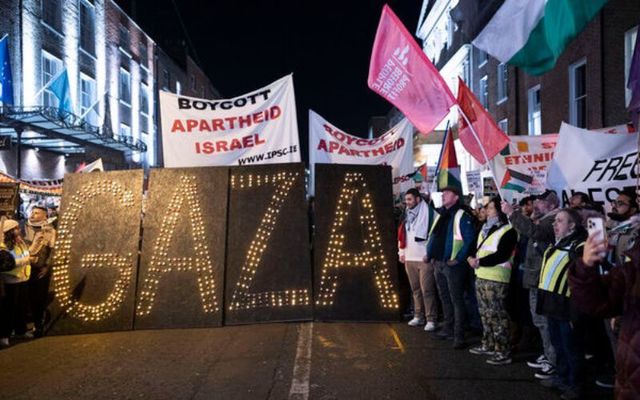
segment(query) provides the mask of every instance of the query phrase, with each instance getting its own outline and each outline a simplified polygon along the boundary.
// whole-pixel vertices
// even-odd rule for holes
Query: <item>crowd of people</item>
[[[51,279],[52,251],[55,244],[56,232],[54,225],[55,217],[51,216],[46,206],[33,203],[28,210],[28,217],[21,221],[0,217],[0,348],[9,347],[13,341],[27,340],[42,336],[44,332],[45,314],[48,302],[49,287]]]
[[[437,338],[451,341],[453,348],[486,357],[486,364],[503,367],[514,362],[513,354],[540,354],[526,362],[542,385],[556,391],[562,399],[579,399],[594,377],[597,386],[614,388],[616,399],[639,399],[640,392],[640,240],[636,240],[640,231],[639,202],[635,190],[620,191],[608,214],[584,193],[574,193],[566,208],[561,208],[557,194],[551,190],[521,199],[517,205],[502,200],[498,197],[488,198],[475,210],[467,206],[458,187],[452,186],[443,188],[442,207],[436,208],[428,196],[412,188],[404,195],[405,211],[398,230],[399,261],[404,264],[411,292],[412,316],[408,325],[422,328]]]

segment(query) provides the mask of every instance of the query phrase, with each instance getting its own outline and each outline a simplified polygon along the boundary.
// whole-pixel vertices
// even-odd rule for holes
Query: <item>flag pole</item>
[[[93,110],[95,106],[99,104],[102,98],[103,98],[107,95],[108,91],[108,89],[102,96],[98,97],[96,101],[78,118],[81,119],[82,119],[87,116],[89,112]]]
[[[2,41],[6,38],[8,37],[8,33],[7,32],[4,36],[3,35],[1,39],[0,37],[0,41]]]
[[[64,73],[66,72],[66,68],[63,68],[61,72],[60,72],[49,80],[46,85],[45,85],[33,96],[32,101],[36,101],[39,96],[43,93],[52,82],[58,78]]]
[[[443,138],[443,142],[442,146],[436,167],[436,170],[434,175],[434,179],[431,186],[431,193],[436,192],[437,192],[438,177],[440,170],[440,166],[442,158],[442,156],[444,148],[444,143],[446,139],[448,134],[450,134],[449,127],[450,129],[450,120],[447,120],[447,122],[445,130],[445,135]]]
[[[483,156],[485,160],[486,164],[488,164],[492,177],[496,185],[497,190],[502,200],[505,200],[501,190],[500,185],[496,177],[495,171],[493,165],[491,164],[484,147],[481,142],[478,135],[473,126],[464,112],[460,106],[456,103],[459,113],[462,115],[471,131],[473,136],[480,148]]]

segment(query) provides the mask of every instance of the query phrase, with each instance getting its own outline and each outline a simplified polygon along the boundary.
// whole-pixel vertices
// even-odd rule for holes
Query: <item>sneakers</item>
[[[409,321],[408,324],[410,326],[414,327],[426,324],[424,320],[420,318],[415,317]]]
[[[469,353],[477,355],[492,356],[496,353],[495,352],[483,346],[477,346],[470,349],[469,348]]]
[[[548,360],[546,358],[544,354],[538,357],[535,361],[527,361],[527,365],[532,368],[541,369],[543,368],[545,364],[550,364]]]
[[[557,377],[553,377],[553,378],[539,381],[541,385],[547,388],[563,390],[567,389]]]
[[[505,365],[513,363],[511,357],[503,354],[496,354],[485,362],[491,365]]]
[[[534,374],[535,378],[543,380],[546,380],[555,376],[555,369],[553,365],[547,362],[545,362],[543,366],[539,371]]]
[[[25,340],[29,340],[34,339],[34,335],[33,332],[29,331],[26,332],[22,334],[17,334],[16,333],[15,338]]]
[[[425,326],[424,329],[424,330],[428,332],[432,332],[436,330],[436,326],[435,322],[431,321],[428,321]]]
[[[8,338],[0,338],[0,348],[5,348],[10,346],[10,343]]]
[[[453,335],[451,331],[447,331],[446,329],[444,330],[442,330],[435,335],[438,339],[445,340],[449,340],[453,339]]]

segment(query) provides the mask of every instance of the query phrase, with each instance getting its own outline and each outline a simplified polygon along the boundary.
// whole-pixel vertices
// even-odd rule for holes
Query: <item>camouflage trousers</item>
[[[509,284],[498,282],[477,278],[476,287],[479,311],[483,327],[482,346],[497,353],[508,356],[510,353],[510,344],[509,317],[505,305]]]

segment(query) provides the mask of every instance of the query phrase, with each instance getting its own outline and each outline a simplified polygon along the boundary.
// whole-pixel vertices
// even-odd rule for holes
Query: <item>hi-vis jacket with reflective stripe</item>
[[[492,232],[491,231],[486,239],[482,231],[479,233],[478,240],[478,248],[476,256],[480,258],[486,257],[497,252],[500,242],[507,233],[513,229],[510,224],[504,224]],[[509,260],[489,267],[480,267],[475,269],[475,273],[478,278],[498,282],[509,283],[511,275],[511,271],[513,258],[513,253]]]

